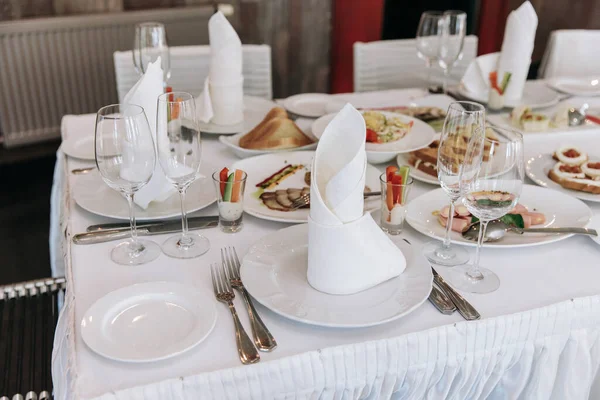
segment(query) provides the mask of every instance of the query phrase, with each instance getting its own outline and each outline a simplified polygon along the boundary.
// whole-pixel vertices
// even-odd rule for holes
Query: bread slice
[[[241,138],[239,144],[242,148],[259,150],[276,149],[289,149],[304,146],[313,143],[312,139],[306,135],[302,131],[293,121],[287,118],[287,112],[279,106],[271,110],[263,120],[252,130]]]
[[[596,182],[591,180],[585,179],[571,179],[563,177],[557,175],[553,168],[548,173],[548,177],[553,181],[559,184],[563,187],[568,189],[586,192],[594,194],[600,194],[600,185],[595,185],[586,183],[585,181]]]
[[[244,148],[248,148],[247,145],[254,141],[264,133],[264,128],[267,123],[271,120],[275,118],[288,118],[288,115],[285,109],[281,107],[273,107],[267,114],[260,123],[249,132],[245,135],[241,137],[239,143],[240,147]]]
[[[437,167],[435,163],[424,162],[422,159],[418,158],[413,155],[411,155],[409,159],[409,164],[416,169],[421,171],[433,177],[437,178],[438,174],[437,173]]]

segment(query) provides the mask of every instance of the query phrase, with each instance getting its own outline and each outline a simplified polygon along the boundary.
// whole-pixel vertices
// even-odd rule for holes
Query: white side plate
[[[526,164],[526,174],[532,181],[541,186],[552,189],[583,200],[595,202],[600,202],[600,194],[596,194],[580,191],[565,188],[553,181],[548,176],[548,172],[553,168],[556,163],[551,154],[541,154],[528,160]],[[600,159],[599,157],[590,156],[590,159],[595,160]]]
[[[535,227],[578,227],[585,228],[592,217],[592,212],[586,204],[579,200],[560,192],[531,185],[524,185],[519,203],[525,205],[529,210],[544,213],[546,218],[546,223]],[[441,188],[423,194],[409,203],[406,221],[418,232],[438,240],[444,240],[445,228],[440,225],[436,216],[432,215],[433,211],[439,210],[449,204],[449,199]],[[556,242],[573,236],[573,234],[562,234],[528,233],[521,235],[509,232],[499,242],[484,243],[483,247],[509,248],[516,247],[526,247]],[[460,233],[451,231],[451,237],[452,243],[469,246],[476,246],[476,242],[464,239]]]
[[[262,98],[250,96],[244,96],[244,120],[240,123],[232,125],[220,125],[198,121],[198,125],[202,134],[214,134],[218,135],[223,134],[234,134],[242,132],[248,132],[262,120],[271,109],[277,106],[274,102]]]
[[[576,96],[600,96],[600,77],[555,77],[547,80],[546,83],[551,87],[561,92]]]
[[[379,325],[405,316],[421,305],[428,298],[432,285],[432,275],[430,265],[421,254],[418,248],[411,246],[400,240],[396,242],[407,260],[407,268],[401,275],[367,290],[351,295],[331,295],[318,291],[310,286],[306,278],[308,246],[308,225],[304,224],[283,229],[267,236],[251,247],[242,264],[241,276],[248,291],[259,302],[276,313],[293,320],[309,324],[329,327],[352,328]]]
[[[128,286],[109,293],[95,302],[86,312],[80,324],[82,337],[85,343],[96,353],[113,360],[138,363],[162,360],[186,352],[204,340],[214,328],[217,316],[214,299],[201,294],[198,289],[184,284],[168,282],[152,282]]]
[[[526,105],[532,108],[542,108],[551,106],[556,104],[560,101],[560,96],[559,94],[542,83],[534,82],[526,82],[525,85],[523,94],[521,99],[514,101],[508,101],[505,103],[505,107],[516,107],[522,105]],[[486,104],[488,100],[488,92],[482,93],[475,93],[467,91],[465,87],[461,84],[458,88],[459,94],[470,99],[481,103]]]
[[[326,114],[326,106],[331,99],[331,95],[320,93],[304,93],[288,97],[282,101],[283,106],[289,111],[301,117],[314,118],[320,117]]]

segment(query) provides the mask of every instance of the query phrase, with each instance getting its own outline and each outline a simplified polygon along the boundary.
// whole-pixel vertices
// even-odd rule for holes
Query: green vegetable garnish
[[[234,178],[234,173],[232,173],[228,176],[227,180],[227,184],[226,182],[223,198],[223,201],[230,202],[231,200],[233,186]]]
[[[523,217],[519,214],[507,214],[502,217],[498,219],[507,225],[523,229],[525,227]],[[476,223],[480,220],[476,217],[472,216],[471,220],[471,224]]]
[[[512,74],[508,72],[506,72],[501,83],[500,87],[502,91],[502,95],[505,92],[506,88],[508,85]]]
[[[496,207],[498,208],[507,206],[511,204],[513,200],[499,201],[487,199],[477,199],[476,202],[481,206],[492,207]]]

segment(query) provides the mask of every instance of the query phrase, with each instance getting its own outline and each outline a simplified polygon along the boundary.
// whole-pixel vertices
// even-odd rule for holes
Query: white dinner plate
[[[521,99],[514,101],[505,101],[505,107],[515,107],[523,105],[526,105],[532,108],[542,108],[551,106],[556,104],[560,101],[560,96],[558,93],[542,83],[536,82],[525,82],[524,91]],[[488,92],[482,93],[476,93],[468,91],[461,83],[458,88],[459,94],[465,97],[483,104],[486,104],[488,100]]]
[[[66,140],[61,143],[61,150],[68,156],[84,160],[95,160],[95,145],[94,143],[95,139],[95,135],[93,131],[85,134],[85,136],[73,137]]]
[[[217,317],[214,299],[200,293],[198,289],[188,285],[171,282],[152,282],[137,284],[119,289],[109,293],[95,302],[85,313],[80,325],[83,341],[96,353],[113,360],[138,363],[162,360],[186,352],[204,340],[214,328]]]
[[[546,83],[551,87],[561,92],[576,96],[600,96],[600,77],[555,77],[547,80]]]
[[[430,175],[420,170],[415,168],[409,164],[409,154],[402,153],[404,154],[398,154],[396,161],[399,167],[405,165],[410,166],[410,171],[409,175],[414,179],[422,182],[439,186],[439,182],[438,178]]]
[[[296,165],[300,164],[305,167],[284,180],[277,187],[268,190],[272,191],[280,189],[309,187],[304,180],[305,175],[310,169],[315,151],[302,151],[298,152],[274,153],[244,159],[235,163],[230,169],[241,169],[248,174],[244,196],[244,211],[258,218],[280,222],[293,223],[303,223],[308,221],[309,209],[303,209],[287,212],[272,210],[265,206],[259,198],[261,191],[256,185],[272,175],[279,170],[289,164]],[[367,164],[365,185],[372,191],[380,191],[379,177],[381,174],[377,168]],[[372,197],[365,200],[365,211],[373,211],[380,207],[380,197]]]
[[[400,153],[405,153],[428,146],[434,140],[436,133],[432,127],[423,121],[397,113],[381,111],[387,118],[398,118],[404,122],[413,122],[413,126],[406,136],[399,140],[393,142],[380,144],[376,143],[366,143],[367,160],[371,163],[376,164],[391,161]],[[320,139],[327,126],[337,114],[328,114],[316,120],[312,126],[312,132],[314,136]]]
[[[248,292],[260,303],[278,314],[296,321],[318,326],[347,328],[366,327],[382,324],[399,318],[408,314],[421,305],[428,298],[432,285],[432,275],[430,266],[418,249],[398,239],[397,244],[407,259],[407,267],[401,275],[364,291],[350,295],[332,295],[318,291],[310,286],[306,278],[308,247],[308,224],[303,224],[286,228],[264,237],[251,247],[241,266],[241,277]]]
[[[236,156],[240,158],[246,158],[264,154],[286,152],[292,151],[313,150],[317,147],[318,140],[312,135],[311,130],[312,120],[304,118],[299,118],[294,121],[299,128],[308,136],[314,140],[314,143],[305,146],[297,147],[292,149],[276,150],[264,150],[246,149],[239,146],[239,140],[249,132],[245,132],[233,135],[223,135],[219,137],[219,141],[231,149]]]
[[[326,114],[326,107],[331,98],[331,95],[320,93],[304,93],[288,97],[282,101],[282,105],[289,111],[301,117],[316,118],[320,117]]]
[[[74,189],[74,201],[82,208],[91,213],[115,219],[129,220],[129,211],[126,199],[118,192],[108,187],[98,172],[95,172],[78,177]],[[190,213],[209,206],[216,201],[216,194],[211,176],[213,171],[208,167],[202,167],[201,172],[204,177],[194,182],[188,189],[186,193],[186,211]],[[180,195],[176,192],[163,202],[151,202],[145,211],[136,205],[135,215],[137,220],[142,221],[158,220],[168,218],[181,216]]]
[[[596,194],[580,191],[565,188],[553,181],[548,176],[548,172],[553,168],[557,161],[553,159],[552,154],[541,154],[528,160],[526,166],[526,172],[528,177],[537,184],[578,198],[583,200],[595,202],[600,202],[600,194]],[[598,160],[600,157],[590,156],[590,160]]]
[[[230,125],[218,125],[210,122],[206,123],[198,120],[198,125],[201,133],[221,135],[234,134],[242,132],[247,132],[257,125],[267,114],[271,109],[278,106],[274,102],[262,98],[251,96],[244,96],[244,120],[238,124]]]
[[[589,222],[592,215],[590,208],[583,202],[566,194],[532,185],[524,185],[519,203],[526,206],[529,210],[544,213],[547,221],[544,225],[536,225],[536,227],[578,227],[585,228]],[[423,194],[409,202],[406,221],[417,231],[434,239],[443,240],[445,232],[445,228],[439,224],[436,216],[432,215],[434,211],[439,210],[449,204],[449,198],[441,188]],[[528,233],[521,235],[509,232],[499,242],[483,243],[483,247],[509,248],[516,247],[526,247],[556,242],[572,236],[574,234],[562,234]],[[469,246],[476,246],[476,242],[464,239],[460,233],[451,231],[451,239],[453,243]]]

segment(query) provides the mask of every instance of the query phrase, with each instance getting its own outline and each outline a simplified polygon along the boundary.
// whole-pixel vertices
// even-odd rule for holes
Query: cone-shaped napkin
[[[512,75],[504,96],[506,101],[512,101],[519,100],[522,96],[530,65],[538,19],[534,9],[530,2],[526,1],[518,9],[511,12],[507,19],[501,52],[488,54],[476,58],[468,68],[462,80],[463,84],[468,91],[475,93],[483,93],[490,87],[489,78],[489,73],[498,70],[498,84],[500,84],[505,72],[510,72]]]
[[[156,141],[156,126],[157,100],[160,94],[164,93],[163,84],[163,72],[161,66],[161,58],[159,57],[155,62],[149,64],[145,73],[129,92],[124,97],[123,103],[139,105],[144,108],[153,136],[153,140]],[[135,204],[146,210],[150,202],[155,201],[160,202],[165,200],[177,191],[167,180],[157,160],[153,175],[150,181],[137,192],[134,197]],[[128,156],[124,154],[125,162]],[[126,146],[123,152],[127,152]]]
[[[308,265],[307,278],[311,286],[320,291],[332,294],[352,294],[375,286],[402,273],[406,266],[406,260],[402,253],[379,227],[370,214],[363,211],[364,201],[363,197],[366,170],[365,133],[366,129],[363,116],[348,103],[330,123],[319,141],[312,167],[310,213],[308,221],[309,231]]]
[[[219,11],[211,17],[208,24],[211,55],[208,77],[205,81],[203,91],[197,100],[197,113],[199,121],[210,122],[221,125],[233,125],[243,121],[243,87],[242,64],[242,47],[240,39],[234,29],[224,15]]]

